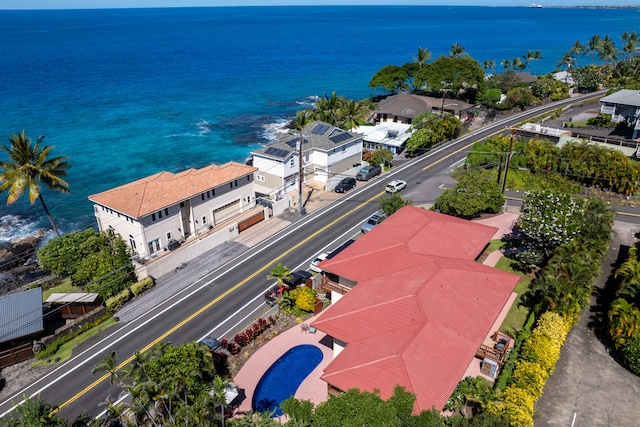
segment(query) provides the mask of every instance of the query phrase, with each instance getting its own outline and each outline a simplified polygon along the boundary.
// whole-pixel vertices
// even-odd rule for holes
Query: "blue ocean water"
[[[477,61],[492,59],[497,63],[540,49],[544,57],[535,66],[537,74],[550,72],[577,39],[585,43],[593,34],[610,35],[619,45],[622,32],[636,30],[640,14],[636,9],[516,8],[421,6],[303,6],[295,7],[241,7],[23,11],[0,11],[0,137],[5,145],[11,135],[24,129],[33,139],[46,134],[45,142],[56,147],[52,154],[68,156],[72,166],[67,177],[72,194],[42,192],[63,231],[96,226],[88,196],[163,170],[174,172],[232,160],[244,163],[251,150],[270,140],[277,128],[321,95],[335,93],[358,100],[376,94],[367,86],[373,74],[385,65],[410,62],[420,46],[429,49],[435,57],[448,54],[452,44],[459,43]],[[0,241],[30,233],[37,227],[49,227],[39,205],[30,206],[26,198],[10,206],[0,203]]]

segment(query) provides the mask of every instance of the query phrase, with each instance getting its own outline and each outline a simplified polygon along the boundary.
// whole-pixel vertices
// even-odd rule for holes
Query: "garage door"
[[[232,217],[237,214],[241,212],[240,199],[218,208],[213,211],[214,217],[214,223],[216,224],[227,219]]]

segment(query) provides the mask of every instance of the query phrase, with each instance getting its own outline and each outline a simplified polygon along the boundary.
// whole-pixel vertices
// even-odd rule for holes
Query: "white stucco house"
[[[601,107],[600,112],[604,114],[610,114],[613,122],[626,122],[633,130],[632,139],[636,139],[640,138],[640,120],[638,120],[640,115],[640,90],[623,89],[600,99]]]
[[[302,134],[302,160],[303,182],[317,182],[326,185],[334,178],[338,178],[347,171],[362,161],[362,136],[357,134],[348,132],[336,127],[320,121],[314,121],[304,128]],[[253,166],[257,169],[255,173],[255,187],[256,193],[274,197],[278,199],[284,198],[285,194],[297,190],[300,175],[299,146],[301,137],[299,133],[282,134],[276,141],[252,152]]]
[[[164,171],[112,189],[88,197],[94,204],[94,212],[100,231],[111,229],[122,237],[130,246],[135,256],[141,259],[151,258],[176,243],[202,231],[215,228],[218,223],[241,213],[255,206],[255,194],[253,182],[255,168],[235,162],[231,162],[221,165],[213,165],[198,169],[190,169],[176,174]]]
[[[411,125],[405,123],[395,122],[382,122],[371,126],[359,126],[351,131],[355,133],[362,135],[363,139],[363,146],[364,150],[388,149],[395,155],[399,154],[403,151],[405,143],[411,135]]]

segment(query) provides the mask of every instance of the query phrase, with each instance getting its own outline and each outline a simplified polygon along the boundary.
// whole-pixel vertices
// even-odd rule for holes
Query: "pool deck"
[[[282,333],[263,346],[249,359],[234,378],[234,382],[243,390],[246,397],[240,404],[237,411],[242,412],[252,411],[251,404],[257,383],[270,366],[290,349],[298,345],[307,344],[313,344],[323,352],[323,359],[301,384],[295,394],[295,398],[312,401],[316,405],[328,399],[327,384],[320,378],[328,364],[333,360],[332,340],[325,334],[318,331],[314,333],[306,332],[298,325]],[[305,324],[310,324],[320,315],[306,319]]]

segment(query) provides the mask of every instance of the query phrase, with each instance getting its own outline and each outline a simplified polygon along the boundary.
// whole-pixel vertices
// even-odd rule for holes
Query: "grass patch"
[[[32,366],[43,366],[60,363],[70,358],[74,347],[109,327],[118,322],[112,317],[79,335],[61,346],[59,350],[45,359],[34,362]]]
[[[489,253],[499,250],[505,247],[506,246],[506,242],[501,239],[495,239],[490,241],[485,251]]]
[[[520,279],[516,285],[514,291],[518,294],[514,303],[511,307],[500,327],[499,331],[515,338],[516,336],[516,332],[522,330],[529,314],[529,309],[525,307],[520,306],[522,299],[522,295],[528,290],[529,290],[532,278],[530,276],[515,270],[513,267],[516,263],[515,261],[503,256],[497,263],[495,268],[516,274],[520,276]]]
[[[67,278],[64,282],[59,285],[49,289],[43,291],[43,302],[53,293],[68,293],[75,292],[78,288],[72,285],[70,278]]]

